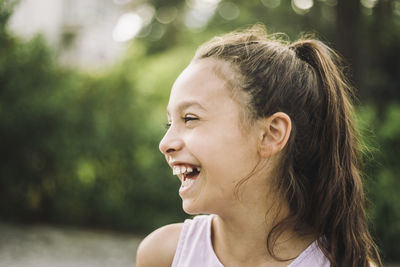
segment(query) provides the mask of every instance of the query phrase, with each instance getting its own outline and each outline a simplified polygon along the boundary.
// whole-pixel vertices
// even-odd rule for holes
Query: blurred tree
[[[370,46],[370,52],[371,62],[369,74],[374,78],[370,80],[371,96],[378,108],[378,112],[382,117],[386,108],[390,102],[396,101],[400,101],[400,81],[399,77],[400,69],[400,55],[399,51],[400,43],[400,1],[386,0],[379,0],[373,10],[373,16],[371,26],[371,33],[369,42]],[[397,15],[394,14],[395,6],[397,2]]]
[[[360,85],[360,80],[362,77],[360,72],[359,59],[360,55],[359,51],[360,41],[360,33],[362,30],[362,25],[360,25],[361,8],[360,4],[360,0],[338,0],[336,11],[336,42],[337,49],[346,60],[351,67],[354,73],[346,73],[350,76],[351,75],[356,85]]]

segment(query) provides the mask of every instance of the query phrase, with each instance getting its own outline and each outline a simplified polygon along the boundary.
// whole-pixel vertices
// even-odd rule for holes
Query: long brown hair
[[[320,41],[309,38],[303,38],[293,43],[266,34],[265,27],[256,24],[250,29],[234,32],[215,38],[198,49],[194,59],[213,58],[227,62],[237,74],[237,78],[231,82],[248,94],[247,113],[250,121],[269,116],[280,111],[289,115],[292,121],[292,131],[283,158],[278,179],[276,181],[277,190],[283,195],[290,207],[289,215],[283,220],[277,223],[268,235],[267,242],[268,251],[274,256],[273,247],[277,237],[291,224],[298,233],[310,229],[317,234],[319,246],[333,266],[368,266],[376,259],[378,267],[382,265],[375,245],[369,233],[364,206],[364,194],[359,168],[359,149],[356,131],[353,124],[352,91],[342,72],[339,56],[331,49]]]

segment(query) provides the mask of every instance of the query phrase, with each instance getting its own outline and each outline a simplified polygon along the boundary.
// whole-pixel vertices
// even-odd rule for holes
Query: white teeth
[[[173,175],[177,175],[180,174],[180,168],[178,166],[174,166],[173,169]]]
[[[198,171],[196,172],[200,172],[201,168],[199,167],[195,167],[195,168],[187,166],[188,167],[184,166],[173,166],[173,175],[185,174],[190,173],[194,171],[194,169]]]
[[[182,180],[182,187],[190,187],[195,181],[195,179],[184,179],[186,180]]]

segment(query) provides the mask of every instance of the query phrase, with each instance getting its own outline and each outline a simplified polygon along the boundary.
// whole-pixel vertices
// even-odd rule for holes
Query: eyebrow
[[[206,110],[199,102],[195,101],[184,101],[180,103],[179,104],[177,110],[180,111],[187,109],[189,107],[196,107],[201,109],[205,111]],[[167,108],[167,114],[169,114],[168,107]]]

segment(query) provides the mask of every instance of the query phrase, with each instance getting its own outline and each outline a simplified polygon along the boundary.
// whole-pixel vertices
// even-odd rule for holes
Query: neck
[[[223,260],[223,264],[227,266],[233,266],[237,265],[244,266],[285,266],[296,257],[315,240],[315,236],[300,236],[289,229],[284,232],[277,239],[273,248],[274,256],[269,253],[267,247],[267,240],[268,236],[275,224],[287,215],[287,208],[283,206],[279,209],[260,207],[260,200],[257,205],[252,204],[246,206],[242,205],[240,209],[236,209],[236,213],[226,214],[218,214],[214,219],[212,225],[212,238],[214,249],[218,257]],[[282,259],[286,261],[278,261],[277,258]]]

